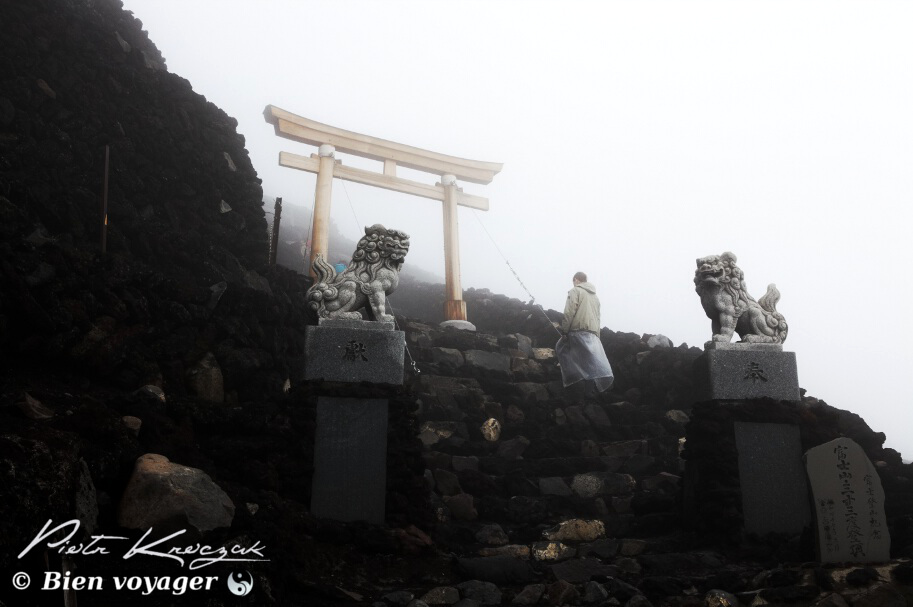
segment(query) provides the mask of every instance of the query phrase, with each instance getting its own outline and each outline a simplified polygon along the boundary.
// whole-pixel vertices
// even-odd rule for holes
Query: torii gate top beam
[[[464,159],[353,132],[323,124],[288,112],[269,104],[264,111],[266,121],[274,126],[276,135],[292,140],[316,146],[327,144],[332,145],[339,151],[379,161],[391,160],[401,166],[438,175],[454,175],[457,179],[479,184],[489,184],[504,164]]]

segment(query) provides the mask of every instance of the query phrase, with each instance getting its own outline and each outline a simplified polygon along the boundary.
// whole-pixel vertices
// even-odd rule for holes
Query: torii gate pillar
[[[309,262],[309,272],[312,277],[316,277],[313,267],[313,261],[318,253],[327,261],[328,251],[328,236],[332,195],[332,182],[334,173],[335,159],[334,155],[335,151],[334,145],[324,144],[319,147],[318,155],[319,159],[319,167],[316,182],[315,201],[313,215],[311,255]]]
[[[443,205],[445,270],[445,293],[444,316],[449,321],[467,321],[467,315],[461,287],[457,205],[485,211],[490,207],[486,198],[464,193],[457,185],[457,179],[487,185],[501,169],[503,164],[454,157],[325,125],[270,105],[263,110],[266,121],[273,125],[278,136],[319,147],[319,154],[310,158],[280,151],[279,165],[317,174],[312,242],[311,271],[313,277],[313,261],[317,254],[327,255],[329,218],[333,179],[338,178],[440,201]],[[342,165],[333,155],[338,151],[383,162],[382,173]],[[441,176],[441,183],[431,185],[398,177],[395,172],[399,166]]]
[[[459,249],[459,235],[457,209],[457,198],[459,194],[454,175],[447,174],[442,176],[442,185],[444,189],[443,214],[444,238],[445,276],[445,307],[444,312],[446,320],[467,320],[466,305],[462,298]]]

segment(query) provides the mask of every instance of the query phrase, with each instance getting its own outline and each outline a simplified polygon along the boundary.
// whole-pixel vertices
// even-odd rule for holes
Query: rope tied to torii
[[[529,304],[540,311],[550,327],[554,329],[560,338],[561,333],[554,325],[542,306],[536,303],[536,298],[525,285],[520,277],[500,248],[485,226],[478,214],[474,212],[474,215],[482,228],[493,244],[520,285],[530,298]]]

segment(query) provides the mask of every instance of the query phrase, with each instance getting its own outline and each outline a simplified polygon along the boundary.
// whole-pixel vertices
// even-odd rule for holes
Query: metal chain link
[[[419,375],[421,372],[416,362],[409,349],[408,344],[404,343],[405,351],[409,358],[411,366],[416,375]],[[390,301],[389,296],[387,296],[385,302],[386,306],[390,308],[389,309],[394,318],[394,323],[397,330],[402,330],[396,318],[396,315],[391,302]]]

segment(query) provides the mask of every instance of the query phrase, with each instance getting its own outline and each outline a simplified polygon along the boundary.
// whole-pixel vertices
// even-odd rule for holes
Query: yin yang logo
[[[253,584],[253,577],[249,572],[245,571],[246,572],[235,572],[229,575],[227,579],[227,585],[229,590],[233,595],[240,596],[246,596],[252,590]]]

